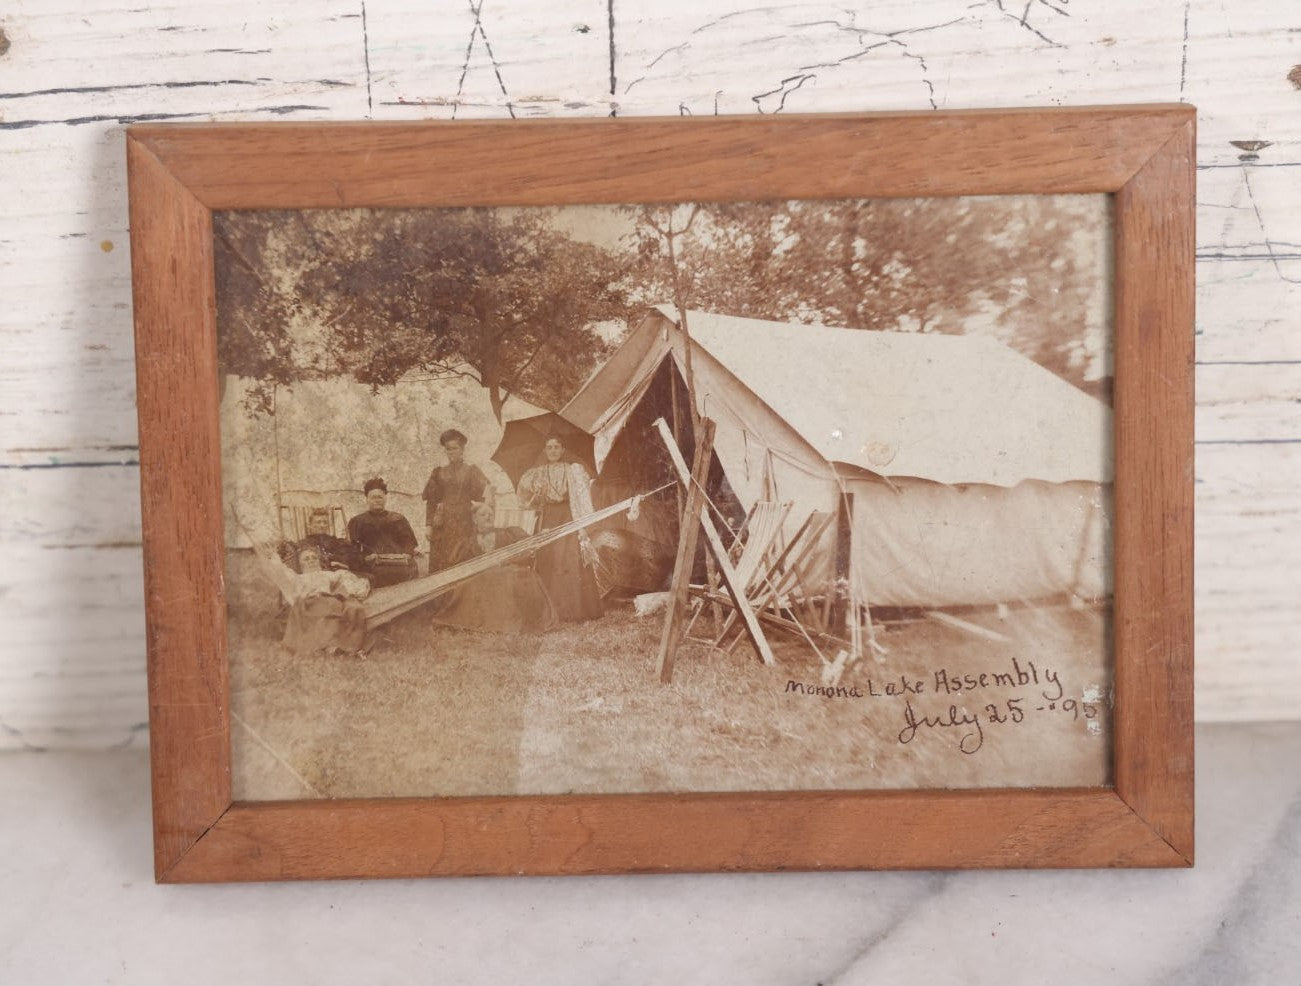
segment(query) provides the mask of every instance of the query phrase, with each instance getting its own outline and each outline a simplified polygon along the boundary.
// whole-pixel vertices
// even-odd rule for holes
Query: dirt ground
[[[385,627],[368,657],[293,658],[281,650],[274,597],[232,565],[229,582],[233,774],[236,799],[250,800],[323,797],[437,796],[540,793],[1098,785],[1110,777],[1110,667],[1106,613],[1097,609],[1042,608],[964,617],[1006,639],[996,641],[926,619],[878,627],[883,650],[846,669],[837,687],[821,683],[822,663],[806,642],[777,631],[769,634],[778,664],[765,668],[744,642],[728,654],[694,642],[682,647],[671,684],[659,683],[654,665],[663,614],[637,618],[629,604],[613,608],[600,620],[540,634],[485,634],[434,626],[419,610]]]

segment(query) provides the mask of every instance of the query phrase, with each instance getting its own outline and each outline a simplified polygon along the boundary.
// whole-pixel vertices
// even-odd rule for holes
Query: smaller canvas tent
[[[824,585],[846,573],[854,601],[870,605],[938,607],[1039,599],[1067,593],[1096,598],[1110,592],[1106,517],[1111,478],[1111,412],[1107,406],[990,337],[845,330],[826,326],[781,323],[692,311],[687,316],[697,412],[716,420],[715,453],[725,486],[744,510],[761,500],[793,501],[792,528],[812,510],[839,512],[842,523],[828,531],[814,559],[815,580]],[[685,376],[688,344],[674,309],[661,306],[650,311],[564,409],[564,415],[596,436],[596,459],[610,498],[650,486],[663,475],[657,439],[647,428],[674,400],[674,379]],[[670,516],[642,533],[652,538],[677,521]]]

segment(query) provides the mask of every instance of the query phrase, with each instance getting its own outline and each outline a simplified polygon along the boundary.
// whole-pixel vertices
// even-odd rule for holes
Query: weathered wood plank
[[[1301,442],[1264,446],[1240,444],[1200,445],[1197,450],[1197,541],[1196,594],[1197,628],[1197,715],[1207,721],[1294,719],[1301,704],[1301,680],[1297,657],[1301,652],[1301,622],[1297,618],[1299,596],[1294,546],[1301,543]]]
[[[569,0],[543,5],[507,0],[457,6],[404,0],[332,0],[310,5],[192,0],[160,7],[99,0],[21,0],[0,16],[10,47],[0,58],[0,331],[5,357],[0,370],[0,542],[15,561],[0,571],[6,638],[0,645],[0,723],[0,747],[107,745],[128,740],[143,717],[143,624],[138,551],[139,511],[123,123],[137,119],[242,120],[743,113],[1186,100],[1199,107],[1197,570],[1198,717],[1205,719],[1292,717],[1301,706],[1301,623],[1296,606],[1301,570],[1291,546],[1301,540],[1301,164],[1301,91],[1289,77],[1301,56],[1294,9],[1273,1],[1158,0],[1153,4],[1018,5],[952,0],[874,2],[852,11],[830,4],[760,6],[725,0],[649,5],[623,0]]]

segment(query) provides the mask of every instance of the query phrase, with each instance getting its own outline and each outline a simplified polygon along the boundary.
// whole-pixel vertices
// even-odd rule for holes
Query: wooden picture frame
[[[127,139],[138,380],[156,880],[167,882],[453,875],[891,868],[1190,866],[1193,858],[1192,653],[1194,110],[1182,105],[1064,109],[742,118],[437,123],[241,124],[131,127]],[[389,206],[506,205],[1108,192],[1114,196],[1115,468],[1113,785],[1105,788],[548,796],[232,803],[220,471],[212,214],[214,210]]]

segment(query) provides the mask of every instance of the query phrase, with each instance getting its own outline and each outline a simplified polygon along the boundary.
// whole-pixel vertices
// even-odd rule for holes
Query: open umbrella
[[[596,473],[593,436],[555,412],[547,412],[542,414],[506,422],[501,440],[491,459],[503,468],[514,484],[518,484],[526,470],[545,463],[544,447],[546,440],[553,436],[559,437],[565,446],[565,460],[580,462],[593,477]]]

